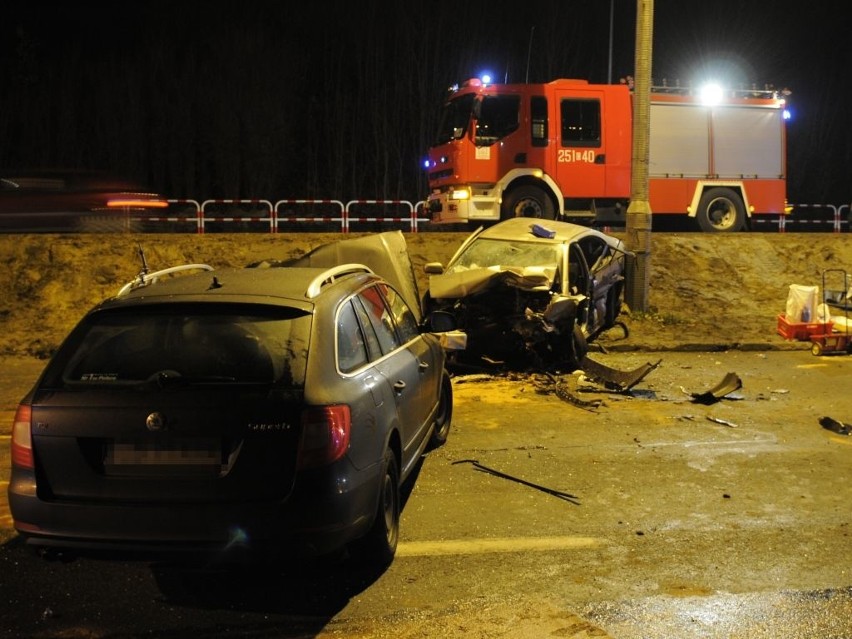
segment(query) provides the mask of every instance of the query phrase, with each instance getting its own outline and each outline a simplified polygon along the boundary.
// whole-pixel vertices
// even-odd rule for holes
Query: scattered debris
[[[713,388],[703,393],[690,393],[681,387],[681,390],[692,397],[692,402],[705,405],[709,405],[717,402],[729,395],[742,388],[742,381],[736,373],[728,372],[722,381]]]
[[[626,392],[645,378],[650,372],[659,367],[662,361],[661,359],[654,364],[646,363],[630,371],[621,371],[605,365],[592,359],[587,355],[581,363],[580,367],[589,379],[603,384],[607,389],[619,392]]]
[[[723,419],[711,416],[707,416],[706,419],[713,422],[732,428],[738,428],[737,424]]]
[[[470,383],[485,382],[489,381],[494,380],[496,376],[492,374],[467,374],[462,376],[456,375],[454,378],[455,382],[459,384],[466,383]]]
[[[554,386],[553,391],[558,398],[574,405],[580,408],[589,410],[597,408],[602,404],[602,400],[598,399],[592,400],[586,400],[582,399],[573,392],[567,388],[566,384],[557,382]]]
[[[577,497],[569,493],[553,489],[529,482],[525,480],[503,473],[480,464],[478,460],[472,459],[465,459],[452,462],[453,465],[463,464],[468,463],[474,466],[476,470],[490,474],[494,476],[516,482],[529,487],[539,490],[576,505],[581,505]]]
[[[549,373],[545,373],[546,385],[539,384],[536,392],[540,394],[553,393],[560,399],[582,409],[594,412],[604,402],[600,399],[586,400],[578,395],[580,378],[593,384],[603,386],[607,391],[625,394],[661,364],[662,360],[653,363],[646,363],[630,371],[622,371],[608,366],[585,356],[578,371],[571,375],[559,378]]]
[[[827,416],[824,416],[819,419],[819,422],[823,428],[842,435],[848,435],[852,434],[852,425],[845,423],[839,421]]]

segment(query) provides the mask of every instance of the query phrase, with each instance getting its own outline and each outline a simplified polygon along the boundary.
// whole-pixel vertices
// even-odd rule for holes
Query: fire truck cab
[[[633,126],[633,95],[628,85],[598,85],[575,79],[563,79],[544,84],[489,85],[473,79],[453,91],[443,108],[437,139],[430,149],[427,166],[430,191],[426,205],[434,223],[495,221],[520,216],[601,224],[623,224],[631,193]],[[736,231],[744,229],[752,215],[785,213],[786,183],[784,100],[774,92],[753,90],[730,95],[713,105],[691,92],[657,87],[651,93],[649,156],[649,199],[653,214],[678,214],[692,216],[704,231]]]

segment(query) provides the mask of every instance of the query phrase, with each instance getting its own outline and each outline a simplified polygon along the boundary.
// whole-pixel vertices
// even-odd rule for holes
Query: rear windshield
[[[161,385],[267,383],[300,388],[304,383],[311,316],[301,310],[273,307],[208,305],[183,307],[169,305],[161,307],[130,308],[92,314],[78,326],[60,350],[48,370],[46,382],[51,386],[132,385],[155,382]]]

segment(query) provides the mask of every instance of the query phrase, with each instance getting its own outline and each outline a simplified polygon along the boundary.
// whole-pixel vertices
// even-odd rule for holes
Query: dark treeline
[[[169,197],[361,198],[418,199],[427,193],[420,163],[436,125],[437,112],[447,87],[489,68],[499,82],[547,81],[559,77],[581,77],[600,83],[632,73],[635,0],[615,0],[612,66],[609,53],[610,2],[603,0],[534,0],[522,3],[436,0],[432,3],[315,1],[294,12],[291,3],[269,0],[211,2],[153,0],[136,4],[95,2],[35,2],[4,15],[0,56],[0,168],[101,168],[139,180]],[[717,56],[738,61],[738,81],[792,85],[794,103],[802,94],[795,82],[821,74],[825,83],[839,82],[850,57],[849,47],[833,48],[822,42],[830,68],[808,70],[790,56],[787,43],[776,41],[741,14],[721,38],[718,28],[703,30],[702,4],[686,18],[679,0],[656,0],[654,75],[689,81],[688,56],[706,63]],[[848,195],[845,173],[836,172],[838,162],[848,166],[852,133],[847,109],[839,110],[828,88],[801,101],[808,119],[790,127],[790,195],[821,202]],[[747,3],[722,2],[736,8]]]

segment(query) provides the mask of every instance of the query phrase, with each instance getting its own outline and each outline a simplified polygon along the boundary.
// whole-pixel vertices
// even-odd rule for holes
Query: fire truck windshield
[[[475,94],[466,94],[449,101],[445,104],[441,114],[441,118],[438,133],[435,142],[436,145],[444,144],[453,140],[461,139],[465,134],[468,128],[475,101]]]
[[[497,95],[483,97],[478,109],[476,124],[476,132],[475,145],[480,146],[490,146],[518,129],[519,123],[520,95]]]
[[[471,120],[475,119],[475,145],[480,146],[490,146],[519,128],[520,95],[490,95],[479,98],[479,103],[475,94],[464,94],[447,102],[443,108],[439,130],[435,144],[438,145],[463,138],[468,131]]]

